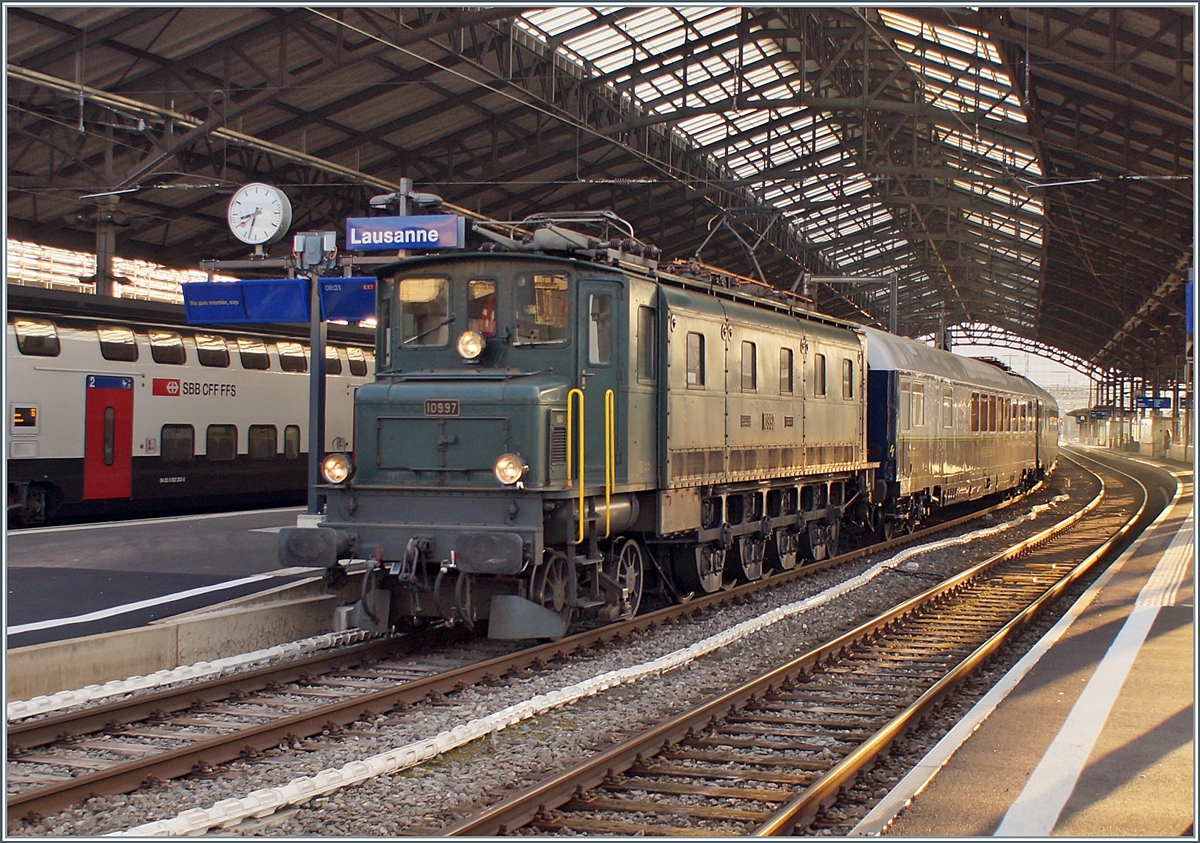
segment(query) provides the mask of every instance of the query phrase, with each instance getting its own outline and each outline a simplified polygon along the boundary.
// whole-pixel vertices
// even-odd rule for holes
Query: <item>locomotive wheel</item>
[[[756,536],[743,536],[738,538],[735,570],[739,578],[747,582],[752,582],[762,578],[767,545],[765,537]]]
[[[613,619],[623,619],[631,617],[637,614],[643,594],[644,582],[644,555],[640,546],[634,539],[618,539],[618,545],[605,563],[605,572],[627,595],[623,601],[615,596]]]
[[[822,520],[809,522],[805,531],[801,534],[800,549],[806,560],[818,562],[836,555],[838,551],[840,527],[838,521],[829,522]]]
[[[569,604],[569,577],[568,562],[565,555],[557,551],[546,561],[541,570],[536,576],[532,597],[533,601],[557,613],[569,624],[573,609]]]
[[[698,546],[686,546],[676,548],[671,556],[675,578],[681,592],[691,592],[697,594],[707,594],[716,592],[722,587],[726,552],[710,543]]]
[[[797,563],[799,540],[798,536],[794,529],[787,528],[775,531],[775,550],[772,563],[782,571],[786,571],[794,569]]]
[[[883,537],[885,541],[890,541],[895,537],[897,530],[897,522],[890,518],[885,517],[882,524],[881,531]]]

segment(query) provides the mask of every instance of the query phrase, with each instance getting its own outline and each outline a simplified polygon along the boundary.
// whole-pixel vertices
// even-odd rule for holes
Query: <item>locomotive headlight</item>
[[[321,466],[321,472],[326,482],[333,484],[340,484],[350,479],[354,473],[354,464],[346,454],[334,453],[325,458]]]
[[[498,481],[504,485],[509,486],[516,484],[522,479],[528,469],[527,465],[521,457],[515,454],[507,453],[500,456],[494,464],[494,473]]]
[[[457,350],[460,356],[466,361],[470,361],[474,360],[480,356],[484,347],[484,338],[478,331],[469,330],[462,333],[457,340]]]

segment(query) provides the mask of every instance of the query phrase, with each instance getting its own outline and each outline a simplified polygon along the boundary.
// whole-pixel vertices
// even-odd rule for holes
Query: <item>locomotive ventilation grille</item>
[[[555,427],[551,429],[550,440],[550,465],[565,465],[567,458],[567,432],[565,428],[561,427]]]

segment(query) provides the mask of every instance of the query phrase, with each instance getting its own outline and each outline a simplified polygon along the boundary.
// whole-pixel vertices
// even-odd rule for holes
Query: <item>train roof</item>
[[[872,370],[912,372],[931,375],[971,384],[986,388],[1037,394],[1053,402],[1049,394],[1022,376],[1005,370],[994,364],[944,351],[914,340],[863,326],[862,331],[867,335],[868,365]]]
[[[132,325],[159,325],[251,334],[258,334],[307,340],[309,328],[308,323],[282,324],[235,324],[189,325],[183,305],[134,299],[124,299],[85,293],[50,289],[9,283],[6,290],[6,309],[9,314],[39,315],[50,318],[93,319]],[[363,327],[344,325],[328,325],[329,339],[355,344],[370,345],[374,343],[374,331]]]

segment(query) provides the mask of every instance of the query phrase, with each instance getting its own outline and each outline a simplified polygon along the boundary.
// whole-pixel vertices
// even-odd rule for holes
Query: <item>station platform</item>
[[[275,540],[280,527],[294,525],[300,508],[279,509],[165,517],[69,526],[52,526],[9,531],[6,536],[5,582],[7,587],[6,648],[10,649],[137,628],[162,619],[276,587],[312,574],[311,570],[279,569]]]
[[[1194,546],[1193,468],[1183,463],[1134,457],[1172,472],[1179,484],[1174,498],[1148,530],[1115,561],[1050,632],[1005,677],[852,832],[850,836],[930,837],[1195,837],[1196,765]]]

